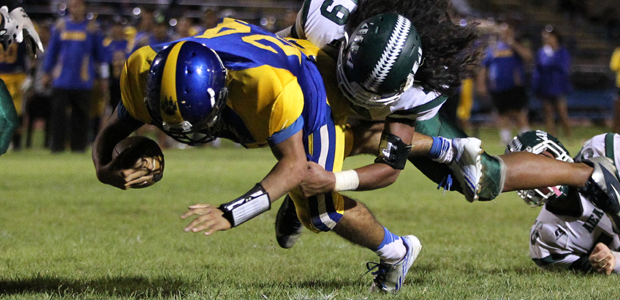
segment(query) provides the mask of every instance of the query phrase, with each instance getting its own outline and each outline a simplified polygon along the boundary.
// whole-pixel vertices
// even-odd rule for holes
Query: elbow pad
[[[390,133],[383,132],[379,148],[379,155],[375,161],[375,163],[383,163],[388,165],[397,170],[403,170],[406,164],[412,145],[408,145],[403,142],[400,137]]]

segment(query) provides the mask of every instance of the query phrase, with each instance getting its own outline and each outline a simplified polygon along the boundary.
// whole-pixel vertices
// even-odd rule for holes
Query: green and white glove
[[[0,41],[5,49],[15,41],[19,43],[25,41],[29,53],[32,57],[36,57],[36,51],[37,47],[41,52],[45,52],[38,34],[35,29],[34,25],[31,20],[22,7],[18,7],[9,12],[8,6],[2,6],[0,9],[0,14],[2,15],[3,19],[0,25],[4,25],[0,29]]]

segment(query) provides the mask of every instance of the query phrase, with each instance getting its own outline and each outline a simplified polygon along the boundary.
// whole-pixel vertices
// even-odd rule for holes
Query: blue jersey
[[[129,49],[129,41],[125,39],[117,40],[106,38],[108,39],[104,39],[102,44],[104,48],[104,62],[111,64],[114,59],[115,53],[122,53],[123,57],[128,58],[131,49]]]
[[[532,77],[532,89],[534,93],[540,96],[557,96],[567,94],[573,89],[570,80],[570,56],[567,49],[563,47],[560,48],[556,51],[543,47],[537,52],[536,59],[536,65]]]
[[[224,19],[218,26],[193,37],[183,39],[178,42],[191,41],[201,43],[217,52],[228,72],[227,83],[229,93],[226,107],[222,114],[224,129],[220,136],[232,139],[248,147],[258,147],[277,144],[301,130],[307,135],[325,125],[328,108],[324,84],[314,61],[303,53],[300,46],[293,44],[257,27],[238,20]],[[119,112],[121,119],[136,119],[144,123],[152,123],[144,102],[147,73],[153,59],[159,51],[170,44],[142,47],[131,55],[121,76],[122,102]]]
[[[488,69],[488,88],[490,92],[502,92],[517,87],[525,86],[525,73],[524,64],[522,58],[505,43],[499,40],[496,45],[488,47],[486,52],[486,56],[483,60],[482,65]]]
[[[74,22],[67,18],[63,18],[56,26],[53,31],[46,53],[44,64],[44,70],[47,74],[52,73],[53,79],[53,87],[67,89],[76,89],[83,90],[92,89],[95,76],[95,62],[99,62],[103,61],[103,54],[102,37],[96,30],[96,24],[92,21],[86,20],[79,23]]]

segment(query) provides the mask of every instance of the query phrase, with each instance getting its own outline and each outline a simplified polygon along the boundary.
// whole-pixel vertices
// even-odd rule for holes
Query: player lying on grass
[[[353,243],[373,250],[380,258],[373,285],[373,290],[396,291],[402,287],[405,276],[422,248],[416,236],[397,236],[378,223],[363,204],[335,192],[305,198],[297,188],[307,172],[307,160],[312,161],[331,171],[340,171],[345,154],[346,100],[341,98],[336,87],[326,90],[313,58],[305,55],[300,49],[321,56],[318,49],[309,43],[298,47],[257,27],[238,20],[224,19],[218,26],[199,35],[167,44],[139,49],[128,59],[122,74],[122,102],[96,139],[93,148],[93,159],[99,181],[122,189],[142,187],[152,182],[153,176],[151,168],[123,169],[110,156],[116,144],[144,124],[153,124],[178,141],[192,145],[209,142],[218,137],[232,139],[248,148],[269,147],[278,161],[271,171],[253,188],[236,200],[216,206],[205,204],[192,205],[182,218],[197,217],[184,229],[189,232],[205,231],[206,235],[235,227],[270,209],[271,203],[288,193],[298,207],[302,223],[313,232],[332,231]],[[210,198],[199,202],[212,202]]]
[[[595,271],[609,275],[611,272],[620,273],[620,240],[614,230],[611,220],[603,211],[607,204],[594,201],[595,205],[589,199],[597,199],[596,195],[563,185],[559,185],[547,188],[517,191],[519,195],[529,204],[535,206],[545,204],[531,229],[530,240],[530,255],[537,265],[545,269],[572,270],[586,272]],[[609,133],[598,135],[587,141],[574,159],[576,161],[601,160],[601,175],[608,171],[616,174],[620,159],[620,135]],[[518,135],[508,146],[506,152],[528,151],[542,156],[565,161],[572,161],[568,152],[558,139],[542,131],[531,131]]]
[[[12,0],[2,0],[0,3],[0,43],[5,50],[9,45],[14,42],[20,43],[25,40],[28,51],[31,56],[35,55],[37,49],[44,51],[42,44],[32,22],[21,6],[22,1]],[[5,154],[13,137],[13,133],[19,126],[19,121],[15,107],[11,96],[2,80],[0,80],[0,155]]]
[[[407,159],[433,181],[447,188],[463,193],[468,200],[492,200],[502,192],[561,184],[584,188],[594,169],[586,164],[573,164],[550,160],[528,153],[515,153],[491,157],[487,152],[478,157],[479,141],[469,137],[453,123],[437,112],[447,97],[460,83],[460,78],[470,70],[477,57],[472,45],[477,36],[472,26],[460,26],[450,21],[449,1],[421,0],[414,1],[386,0],[353,1],[349,0],[309,0],[304,2],[294,26],[278,34],[306,38],[338,59],[338,85],[350,101],[353,145],[350,155],[363,154],[381,156],[383,149],[379,146],[388,143],[387,137],[397,136],[403,141],[412,141],[413,145],[408,157],[399,156],[403,168]],[[417,70],[414,83],[407,89],[388,89],[389,85],[376,87],[365,84],[373,81],[373,70],[386,67],[380,55],[393,52],[384,40],[392,40],[393,32],[401,31],[400,27],[389,24],[384,21],[366,25],[364,20],[386,11],[401,13],[411,21],[420,41],[418,55],[408,55],[416,67],[421,57],[422,63]],[[279,245],[284,248],[292,247],[303,230],[291,201],[286,198],[278,212],[276,223],[276,235]],[[335,174],[327,172],[318,166],[310,163],[310,174],[302,184],[302,190],[306,196],[329,192],[334,190],[343,173],[353,178],[368,167]],[[372,173],[377,182],[389,183],[395,181],[400,170],[376,163]],[[408,82],[408,73],[399,72],[399,65],[395,64],[384,73],[394,75],[388,79],[398,83]],[[365,186],[351,185],[349,189],[364,190]],[[540,167],[551,171],[547,173],[537,172]],[[406,51],[397,56],[408,56]],[[434,139],[428,136],[442,136]],[[453,175],[458,181],[452,182]]]

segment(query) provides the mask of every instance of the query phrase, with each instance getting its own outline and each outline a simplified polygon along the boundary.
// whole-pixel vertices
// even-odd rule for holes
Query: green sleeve
[[[4,82],[0,79],[0,155],[6,153],[12,138],[14,130],[18,127],[18,118],[17,114],[12,98],[9,93]]]

